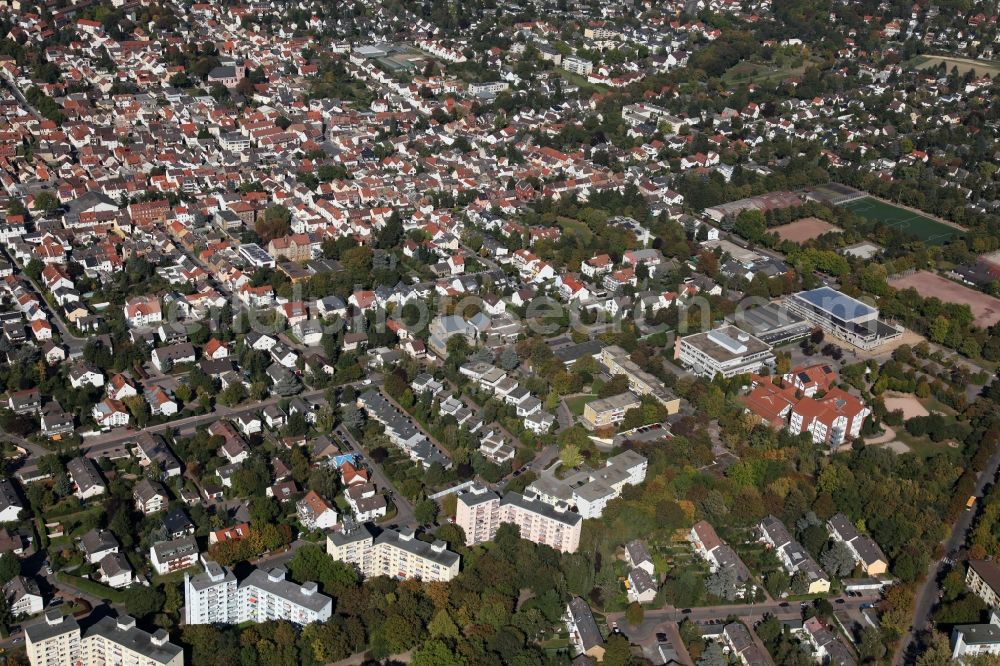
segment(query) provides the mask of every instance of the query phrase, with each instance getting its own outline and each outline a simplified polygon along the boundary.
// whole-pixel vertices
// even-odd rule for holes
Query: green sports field
[[[903,208],[869,197],[864,198],[841,204],[846,208],[868,219],[879,221],[887,226],[895,228],[928,244],[935,245],[943,244],[956,237],[960,237],[963,233],[961,229],[945,224]]]

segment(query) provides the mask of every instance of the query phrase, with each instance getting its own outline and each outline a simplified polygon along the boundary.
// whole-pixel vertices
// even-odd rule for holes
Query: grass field
[[[577,236],[582,242],[587,243],[592,239],[593,233],[586,223],[575,219],[563,216],[557,218],[557,225],[568,235]]]
[[[790,66],[776,66],[770,63],[761,63],[746,61],[742,61],[733,66],[722,75],[722,82],[731,85],[737,83],[741,84],[762,83],[779,81],[789,77],[800,76],[805,72],[807,63]]]
[[[915,69],[924,70],[939,66],[943,62],[950,74],[952,68],[956,68],[962,77],[969,71],[973,71],[979,76],[988,75],[994,78],[1000,74],[1000,62],[947,56],[925,55],[913,59],[909,64]]]
[[[943,244],[956,237],[962,236],[962,229],[942,223],[920,214],[871,197],[865,197],[860,199],[841,204],[846,208],[866,218],[880,222],[901,232],[932,245],[938,245]]]
[[[566,404],[570,411],[575,416],[581,416],[587,403],[597,399],[597,395],[588,395],[574,396],[565,400]]]

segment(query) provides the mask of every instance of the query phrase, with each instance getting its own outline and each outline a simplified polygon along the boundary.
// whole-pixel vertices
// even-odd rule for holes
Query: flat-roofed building
[[[556,506],[563,504],[573,507],[582,518],[597,518],[601,516],[607,503],[620,496],[626,485],[637,485],[644,481],[648,462],[645,457],[631,450],[626,450],[606,460],[604,467],[593,469],[585,466],[561,480],[550,474],[544,474],[528,486],[526,493],[546,503]]]
[[[957,625],[953,627],[951,637],[952,659],[956,660],[965,657],[972,657],[985,654],[992,655],[1000,655],[1000,614],[995,610],[990,613],[989,622],[979,624]]]
[[[454,578],[459,572],[460,556],[448,550],[444,541],[429,543],[416,539],[412,530],[384,530],[376,536],[369,527],[363,525],[347,524],[342,530],[329,534],[327,538],[327,551],[334,559],[355,565],[365,578],[383,575],[400,579],[417,579],[427,582],[446,582]]]
[[[79,663],[81,658],[81,638],[79,625],[72,615],[63,615],[60,609],[47,611],[43,621],[28,625],[25,629],[25,648],[31,666],[60,666]]]
[[[800,316],[826,332],[863,350],[871,350],[901,336],[903,331],[901,327],[879,320],[879,309],[829,287],[821,287],[816,289],[799,292],[786,297],[785,305],[792,313]]]
[[[183,649],[169,642],[169,635],[165,630],[159,629],[152,634],[137,628],[134,618],[126,615],[115,618],[104,617],[85,631],[81,643],[81,660],[84,666],[114,664],[126,664],[138,666],[183,666]]]
[[[607,427],[623,422],[627,411],[641,406],[641,401],[634,393],[628,391],[621,394],[591,401],[585,405],[583,416],[584,424],[593,429]]]
[[[501,524],[508,523],[518,526],[521,538],[549,546],[561,552],[575,552],[578,548],[583,517],[571,511],[568,503],[545,503],[532,496],[509,492],[502,497],[478,483],[458,496],[455,522],[464,530],[467,546],[492,540]]]
[[[676,414],[680,407],[680,399],[657,378],[653,375],[643,370],[633,361],[625,350],[616,345],[611,345],[602,349],[600,353],[600,361],[607,369],[610,375],[624,375],[628,381],[630,391],[639,396],[650,395],[660,402],[666,409],[668,414]]]
[[[726,325],[711,331],[689,335],[677,340],[675,348],[675,358],[679,360],[683,366],[698,375],[712,379],[717,375],[727,378],[742,374],[757,373],[774,361],[771,346],[757,338],[731,325]]]
[[[232,570],[205,559],[205,572],[193,576],[185,575],[185,624],[241,624],[245,622],[287,621],[300,625],[326,621],[332,614],[332,598],[319,593],[316,582],[307,582],[300,585],[286,579],[286,570],[279,566],[269,570],[255,569],[243,580],[238,582]]]

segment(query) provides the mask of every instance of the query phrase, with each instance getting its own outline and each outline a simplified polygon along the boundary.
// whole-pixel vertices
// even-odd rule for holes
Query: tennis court
[[[846,208],[868,219],[880,222],[905,234],[916,238],[928,244],[937,245],[943,244],[963,234],[962,229],[937,221],[917,213],[871,197],[864,198],[841,204]]]

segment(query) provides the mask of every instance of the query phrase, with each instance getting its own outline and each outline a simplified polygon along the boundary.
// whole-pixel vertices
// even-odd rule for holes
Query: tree
[[[825,549],[821,555],[820,562],[827,571],[833,575],[840,577],[847,576],[854,570],[855,562],[852,554],[848,548],[844,543],[838,541],[834,541]]]
[[[631,648],[628,639],[617,633],[609,637],[605,646],[605,655],[602,663],[606,666],[626,666],[631,663]]]
[[[0,585],[5,584],[17,576],[21,574],[21,560],[12,552],[7,552],[0,556]]]
[[[735,566],[726,566],[720,567],[712,574],[705,579],[705,586],[708,592],[721,599],[732,601],[739,597],[740,587]]]
[[[60,203],[57,197],[50,191],[43,190],[34,196],[33,208],[42,213],[45,217],[49,216],[59,209]]]
[[[514,347],[507,347],[500,353],[499,362],[503,369],[510,371],[516,368],[519,364],[520,360]]]
[[[638,626],[643,622],[644,616],[644,610],[641,604],[637,602],[631,602],[625,611],[625,618],[628,623],[633,626]]]
[[[126,589],[124,596],[124,602],[127,612],[135,618],[140,619],[160,610],[163,606],[165,597],[160,587],[148,587],[140,585],[134,585]]]
[[[464,657],[455,653],[443,642],[439,640],[430,640],[417,650],[413,654],[411,662],[412,666],[463,666],[467,663]]]
[[[563,467],[568,469],[576,467],[583,463],[583,458],[577,445],[573,444],[565,444],[560,451],[560,460]]]
[[[285,236],[290,233],[290,212],[287,207],[279,205],[274,205],[266,209],[265,213],[257,218],[255,225],[255,230],[263,243],[267,243],[273,239]]]
[[[428,499],[423,499],[414,506],[414,513],[415,517],[419,523],[427,525],[432,524],[436,521],[439,507],[435,501]]]

